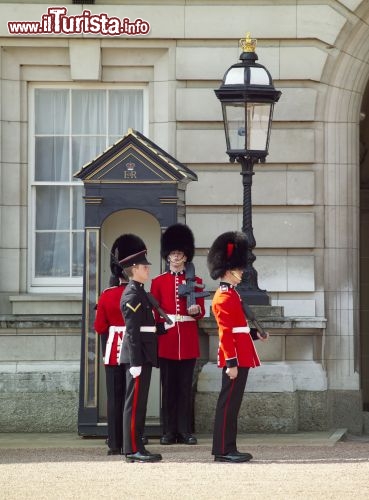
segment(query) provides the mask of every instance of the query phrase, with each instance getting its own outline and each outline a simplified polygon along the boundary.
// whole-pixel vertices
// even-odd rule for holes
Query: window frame
[[[28,136],[28,167],[29,165],[27,186],[28,198],[28,214],[27,218],[28,226],[27,236],[28,246],[28,263],[27,270],[28,292],[51,293],[81,293],[83,285],[83,276],[79,277],[36,277],[36,187],[44,185],[47,186],[63,186],[70,188],[77,185],[83,186],[83,182],[77,179],[68,181],[35,181],[35,150],[36,140],[35,93],[37,89],[66,90],[143,90],[143,134],[148,135],[149,124],[148,85],[139,84],[105,83],[69,83],[34,83],[30,84],[28,89],[29,111]],[[73,203],[72,197],[69,203]]]

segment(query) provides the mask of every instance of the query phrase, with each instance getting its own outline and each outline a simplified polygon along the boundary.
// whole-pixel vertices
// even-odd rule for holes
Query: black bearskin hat
[[[191,262],[194,256],[195,247],[194,246],[194,236],[192,232],[188,226],[180,223],[176,223],[176,224],[169,226],[166,230],[162,235],[161,240],[161,253],[162,257],[166,260],[171,252],[176,250],[183,251],[187,258],[187,262]]]
[[[129,257],[138,253],[146,253],[146,246],[142,239],[137,236],[133,234],[123,234],[117,238],[113,244],[111,251],[110,264],[111,271],[113,276],[117,278],[122,277],[126,277],[123,270],[124,267],[130,267],[121,262]],[[139,262],[135,262],[136,264]]]
[[[247,265],[247,251],[248,249],[247,238],[244,233],[236,231],[230,231],[222,234],[217,237],[209,250],[207,258],[207,264],[211,278],[215,280],[219,278],[225,274],[227,270],[236,269],[236,268],[245,269]]]

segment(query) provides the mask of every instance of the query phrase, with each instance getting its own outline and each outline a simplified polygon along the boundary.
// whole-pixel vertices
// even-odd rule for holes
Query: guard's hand
[[[258,331],[257,332],[257,337],[262,341],[267,341],[269,338],[269,332],[264,332],[266,333],[266,337],[262,337]]]
[[[191,305],[187,310],[189,315],[194,316],[195,316],[201,313],[201,307],[197,304],[193,304],[195,305]]]
[[[130,372],[133,378],[140,376],[142,369],[142,367],[140,366],[133,366],[129,368],[129,372]]]
[[[228,368],[226,369],[226,373],[232,381],[234,379],[238,376],[238,367],[236,366],[234,367]]]

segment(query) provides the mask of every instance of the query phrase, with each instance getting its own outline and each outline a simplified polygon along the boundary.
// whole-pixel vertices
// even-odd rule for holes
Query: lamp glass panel
[[[235,68],[231,68],[226,75],[224,82],[224,85],[244,85],[245,83],[245,68],[243,67],[237,67]]]
[[[246,106],[247,134],[247,150],[267,151],[269,139],[269,126],[272,104],[268,103],[247,103]]]
[[[271,82],[270,82],[268,74],[264,68],[256,68],[252,67],[251,69],[250,67],[250,84],[253,85],[270,85]]]
[[[246,146],[245,119],[245,103],[241,102],[239,103],[223,103],[223,113],[227,147],[228,150],[245,150]]]

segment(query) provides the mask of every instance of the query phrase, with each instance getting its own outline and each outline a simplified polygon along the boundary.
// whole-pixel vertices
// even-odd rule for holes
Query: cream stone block
[[[73,360],[79,360],[80,358],[81,344],[80,335],[58,335],[55,339],[55,360],[66,360],[68,361]]]
[[[176,116],[178,121],[222,121],[222,114],[221,105],[214,92],[215,86],[213,88],[178,88],[176,92]]]
[[[153,82],[154,98],[154,117],[153,121],[158,122],[168,122],[175,120],[175,82]]]
[[[9,122],[1,121],[1,153],[2,161],[6,163],[20,163],[21,159],[20,154],[20,129],[21,125],[20,122]]]
[[[351,335],[340,335],[336,336],[332,335],[327,335],[326,340],[325,349],[325,353],[326,359],[333,360],[342,360],[350,358],[350,352],[352,352],[351,345],[353,345],[354,340]]]
[[[299,88],[282,87],[275,83],[276,88],[283,92],[279,100],[274,106],[273,121],[313,121],[315,118],[315,111],[317,96],[317,91],[312,88],[303,87]]]
[[[176,122],[162,122],[160,123],[154,123],[150,124],[150,137],[152,141],[158,145],[167,152],[178,159],[178,161],[182,161],[176,154],[175,150],[176,130]]]
[[[353,360],[344,359],[340,360],[334,359],[324,361],[328,376],[328,388],[332,390],[360,390],[360,373],[355,370],[355,364]]]
[[[326,228],[325,235],[327,247],[348,248],[352,248],[354,245],[357,246],[357,241],[352,238],[353,220],[352,211],[350,207],[342,206],[328,206],[326,209],[326,218],[325,216]]]
[[[221,81],[226,70],[233,64],[237,63],[239,55],[239,49],[236,47],[227,48],[221,47],[187,47],[179,46],[176,50],[176,78],[179,80],[217,80]]]
[[[237,219],[234,213],[214,213],[199,213],[195,214],[191,213],[187,213],[186,218],[186,222],[193,231],[197,248],[209,248],[211,244],[219,234],[227,231],[238,230]]]
[[[239,172],[227,171],[227,165],[224,166],[224,171],[216,172],[198,172],[198,181],[189,183],[186,192],[186,205],[242,205],[243,201],[243,195],[242,178]],[[224,192],[227,192],[227,197],[224,196]]]
[[[328,115],[326,119],[327,122],[342,122],[346,123],[347,121],[356,122],[356,118],[358,113],[358,109],[360,109],[362,99],[351,90],[333,87],[334,86],[329,86],[329,91],[328,98],[330,102],[330,106],[328,106]]]
[[[82,314],[82,297],[79,295],[64,295],[52,294],[46,295],[38,293],[33,294],[29,294],[12,296],[8,297],[12,305],[12,313],[25,315],[29,314],[36,315],[43,315],[48,314],[63,315],[67,314],[78,315]]]
[[[337,38],[347,19],[331,6],[327,5],[307,5],[299,4],[297,7],[297,38],[314,38],[333,44]]]
[[[1,240],[1,247],[4,249],[15,249],[20,248],[20,229],[19,225],[20,221],[20,213],[21,207],[13,205],[11,206],[2,206],[0,209],[0,219],[1,223],[0,226],[2,228],[0,236]]]
[[[268,342],[257,342],[256,346],[259,357],[262,362],[266,362],[281,361],[284,357],[284,340],[283,336],[277,335],[271,335]]]
[[[313,360],[313,336],[303,336],[287,335],[285,340],[286,344],[286,360],[291,361]]]
[[[320,81],[322,76],[323,69],[325,65],[328,55],[326,52],[319,48],[312,46],[297,46],[293,47],[287,46],[280,46],[280,79],[300,80],[313,80]]]
[[[15,122],[20,121],[20,104],[21,100],[20,95],[20,81],[1,80],[1,105],[2,109],[1,114],[1,119],[5,121],[11,121]]]
[[[241,51],[237,46],[232,48],[216,47],[185,47],[181,46],[176,49],[176,78],[180,80],[217,80],[221,81],[225,73],[230,66],[239,62],[239,58]],[[260,63],[267,67],[274,80],[279,78],[279,47],[267,47],[265,48],[258,48],[257,53]]]
[[[292,171],[264,171],[262,166],[257,169],[253,178],[252,197],[252,205],[312,205],[314,201],[314,172]],[[224,167],[224,171],[208,172],[198,172],[198,182],[189,183],[186,194],[186,201],[187,205],[210,205],[214,204],[219,205],[243,205],[243,192],[241,170],[239,166],[239,172],[227,171],[229,164]],[[227,197],[222,196],[225,191],[229,194]]]
[[[16,373],[37,373],[42,372],[55,373],[53,372],[61,373],[78,372],[80,368],[80,363],[76,362],[77,361],[67,359],[62,361],[53,360],[50,362],[49,360],[45,361],[33,361],[23,362],[21,361],[16,363]]]
[[[280,392],[292,392],[296,391],[296,388],[291,369],[286,362],[266,362],[260,366],[249,371],[247,386],[247,392],[271,392],[275,393]]]
[[[289,361],[288,364],[292,372],[296,387],[296,390],[305,391],[327,391],[327,376],[325,371],[320,363],[313,361]]]
[[[134,83],[151,82],[154,78],[154,71],[153,67],[102,67],[102,82],[117,82],[128,81]]]
[[[19,271],[20,253],[19,249],[12,248],[8,249],[0,248],[0,267],[1,271],[0,288],[0,292],[15,293],[19,292]]]
[[[258,255],[254,263],[254,267],[258,274],[258,283],[260,288],[272,292],[276,291],[285,292],[288,290],[287,256],[270,256]]]
[[[270,248],[307,248],[315,246],[315,222],[313,213],[280,213],[276,212],[270,213],[253,213],[254,234],[258,247]]]
[[[68,65],[62,66],[55,66],[52,65],[48,66],[26,66],[22,67],[22,79],[26,81],[35,82],[56,82],[54,81],[63,82],[70,82],[70,69]]]
[[[166,54],[168,50],[167,48],[149,47],[145,48],[139,47],[106,47],[104,46],[102,50],[102,66],[131,67],[136,67],[153,66],[162,56]]]
[[[177,151],[176,158],[180,161],[186,164],[191,163],[217,163],[221,162],[225,163],[229,163],[229,157],[225,154],[226,146],[224,132],[222,129],[216,130],[177,130]]]
[[[2,163],[0,166],[1,175],[0,173],[0,181],[1,205],[7,205],[12,206],[21,204],[21,192],[22,188],[21,175],[21,165],[15,164]]]
[[[314,257],[310,256],[275,256],[259,255],[254,263],[254,267],[258,273],[258,277],[259,287],[272,292],[277,291],[281,292],[314,291]]]
[[[308,171],[291,171],[287,171],[287,205],[313,205],[315,201],[315,176],[314,172]]]
[[[84,39],[82,40],[70,40],[69,47],[71,78],[72,80],[89,81],[99,81],[101,78],[101,48],[99,40]]]
[[[20,360],[24,361],[41,360],[51,360],[55,358],[55,338],[50,336],[24,335],[16,335],[14,336],[2,336],[1,338],[0,361],[15,361]]]
[[[288,291],[315,291],[314,270],[314,256],[288,256],[287,260],[288,262]]]
[[[225,138],[223,129],[215,130],[198,130],[194,129],[188,130],[183,129],[177,131],[177,158],[184,163],[229,163],[229,157],[225,154],[226,147]],[[315,156],[315,140],[314,129],[273,129],[271,133],[270,153],[267,159],[267,163],[310,163],[314,162]]]
[[[315,132],[311,129],[302,129],[298,128],[292,129],[278,129],[272,128],[269,152],[269,156],[267,158],[267,163],[311,163],[315,161]]]
[[[206,5],[187,6],[185,10],[185,37],[198,39],[211,38],[217,39],[222,38],[231,39],[237,36],[240,38],[245,36],[245,30],[250,31],[252,35],[256,34],[260,38],[277,38],[281,37],[286,38],[294,37],[296,33],[296,11],[295,6],[291,5],[231,5],[218,5],[210,7]]]
[[[155,62],[154,69],[155,69],[154,76],[154,81],[175,81],[176,79],[175,75],[176,67],[176,44],[174,40],[172,41],[165,41],[165,49]]]
[[[357,124],[339,123],[331,123],[325,125],[326,141],[325,139],[326,149],[326,159],[327,163],[332,164],[335,168],[335,164],[355,164],[356,154],[356,149],[354,150],[350,148],[350,140],[352,137],[356,137],[357,129]]]
[[[278,306],[282,306],[284,309],[284,315],[287,317],[315,317],[316,313],[315,300],[303,299],[297,298],[292,300],[286,299],[282,299],[272,300],[272,305]]]
[[[287,195],[286,191],[287,187],[286,179],[287,181],[286,171],[273,171],[263,172],[262,167],[257,170],[253,178],[252,197],[252,201],[253,205],[287,205]]]

